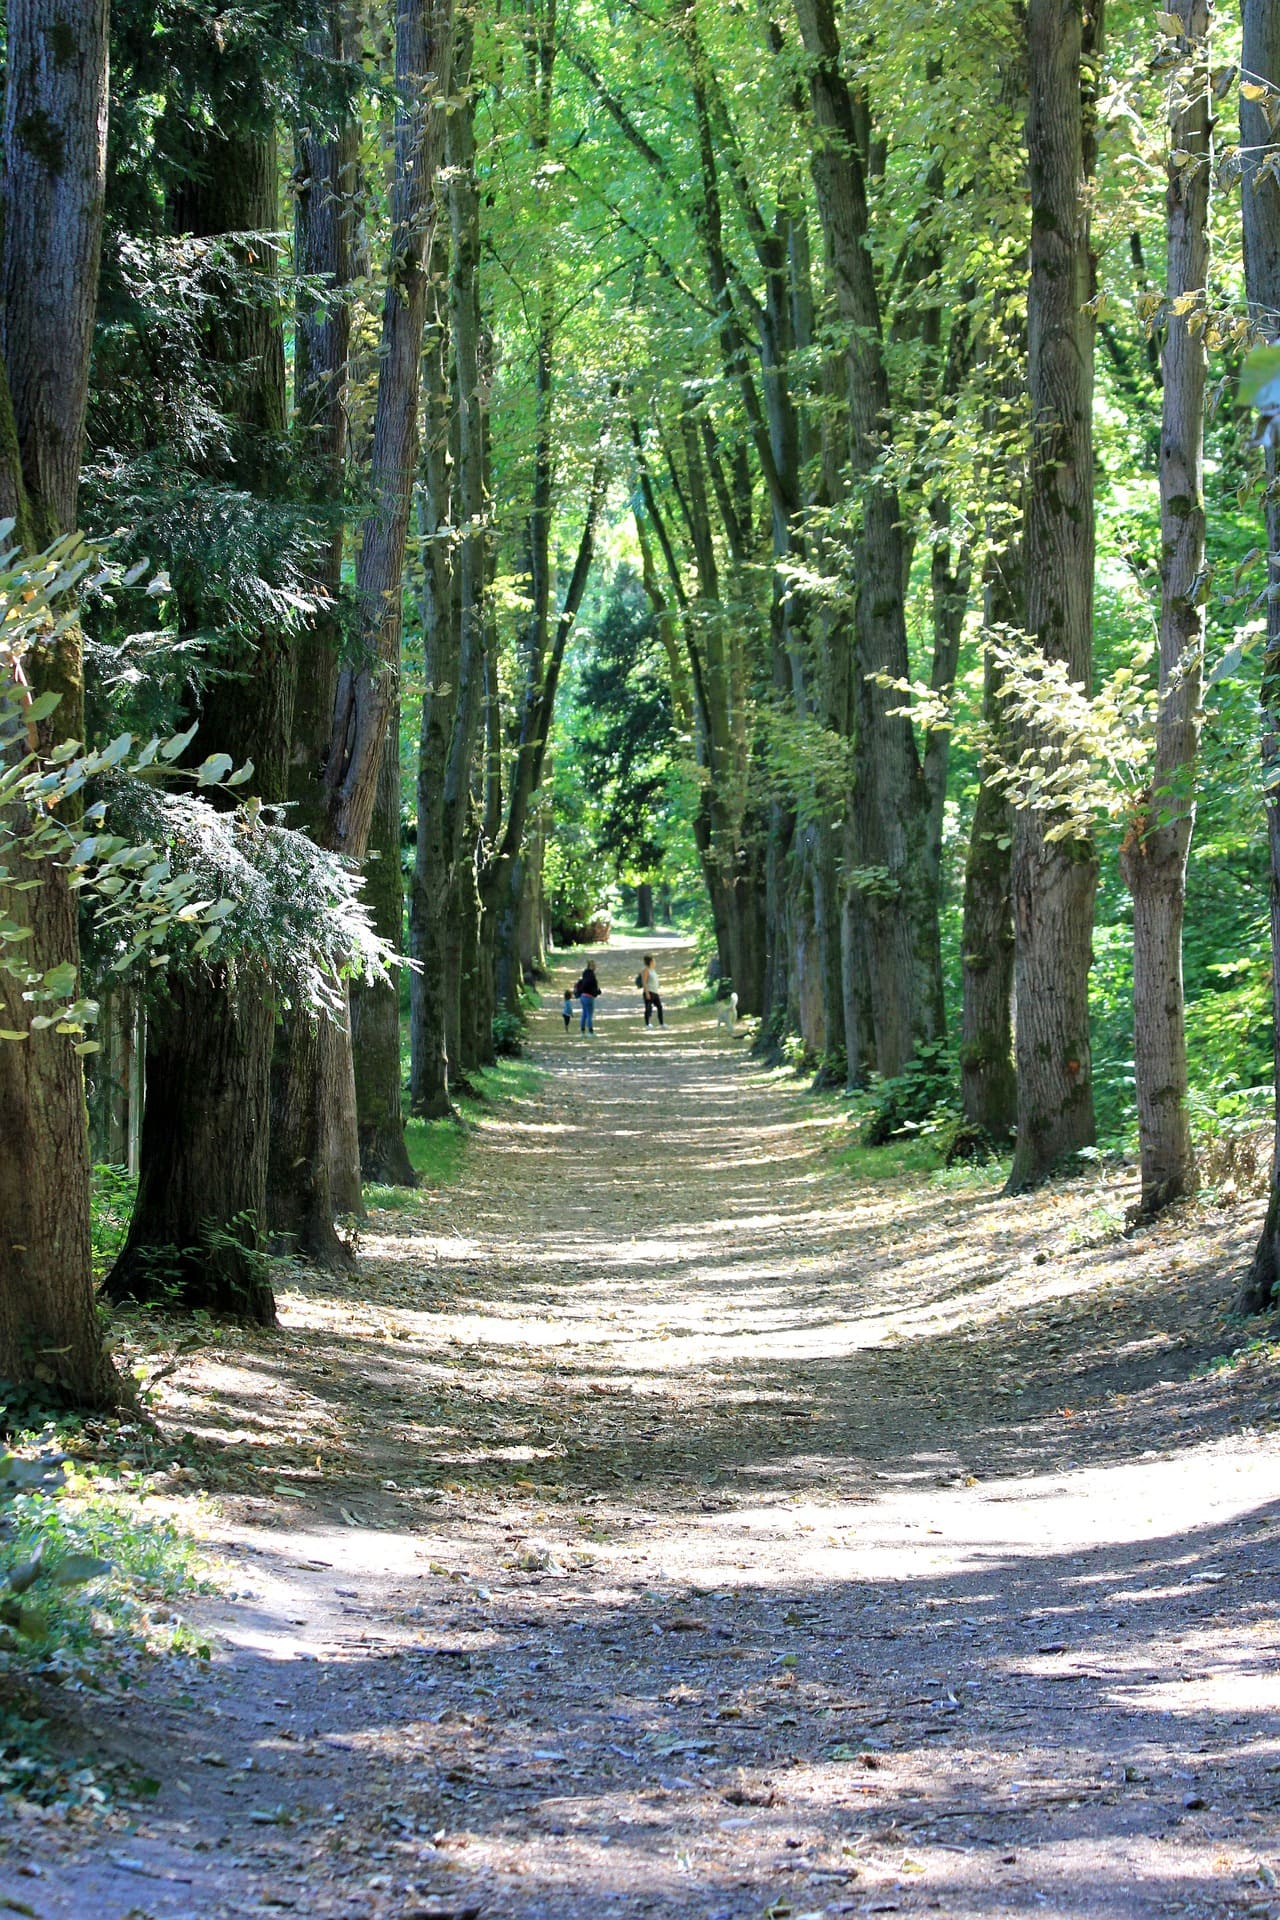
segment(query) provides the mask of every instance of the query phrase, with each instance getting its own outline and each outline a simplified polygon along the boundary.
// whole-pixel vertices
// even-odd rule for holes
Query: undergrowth
[[[544,1076],[543,1070],[522,1057],[502,1057],[491,1067],[480,1069],[469,1076],[473,1091],[454,1094],[458,1117],[433,1120],[410,1119],[406,1126],[406,1144],[410,1160],[425,1189],[435,1189],[452,1185],[460,1175],[466,1154],[468,1133],[493,1119],[500,1109],[529,1102],[538,1095]],[[370,1207],[401,1212],[414,1206],[416,1189],[372,1185],[365,1188],[365,1198]]]
[[[200,1584],[195,1544],[166,1516],[145,1513],[146,1476],[128,1471],[110,1473],[63,1458],[59,1478],[14,1493],[4,1502],[0,1552],[0,1582],[14,1584],[21,1594],[0,1634],[0,1674],[36,1676],[78,1685],[128,1684],[130,1662],[141,1652],[164,1652],[209,1657],[208,1641],[185,1621],[173,1604]],[[37,1457],[31,1446],[17,1449],[18,1460]],[[47,1434],[39,1449],[50,1458]]]

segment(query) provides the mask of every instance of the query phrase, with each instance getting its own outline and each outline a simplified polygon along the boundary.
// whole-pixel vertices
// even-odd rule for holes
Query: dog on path
[[[737,1019],[738,995],[735,990],[726,1000],[719,1003],[717,1009],[717,1022],[719,1027],[728,1030],[733,1028]]]

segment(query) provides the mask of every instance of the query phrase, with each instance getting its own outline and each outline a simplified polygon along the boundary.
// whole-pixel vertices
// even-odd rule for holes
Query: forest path
[[[229,1334],[170,1378],[160,1416],[173,1496],[196,1483],[216,1490],[209,1530],[232,1565],[234,1596],[196,1608],[216,1634],[208,1670],[160,1666],[121,1703],[86,1700],[80,1729],[160,1782],[154,1799],[119,1807],[92,1833],[48,1822],[11,1826],[0,1850],[0,1908],[56,1920],[166,1920],[290,1911],[342,1920],[802,1919],[867,1912],[1151,1916],[1280,1913],[1280,1689],[1275,1662],[1280,1464],[1272,1367],[1204,1373],[1205,1358],[1238,1341],[1220,1313],[1254,1224],[1240,1213],[1197,1216],[1130,1243],[1117,1233],[1126,1188],[1103,1179],[1012,1204],[988,1182],[855,1181],[834,1155],[832,1108],[746,1061],[744,1043],[688,999],[688,950],[660,948],[669,1028],[645,1034],[632,981],[641,949],[622,945],[604,957],[597,1038],[562,1031],[557,981],[534,1025],[538,1083],[495,1109],[460,1149],[455,1181],[372,1218],[356,1283],[305,1276],[283,1300],[280,1332]]]

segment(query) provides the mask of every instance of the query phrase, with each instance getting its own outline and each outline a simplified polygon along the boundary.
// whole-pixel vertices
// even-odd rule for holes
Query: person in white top
[[[653,955],[645,955],[641,974],[641,981],[644,1003],[644,1021],[646,1028],[650,1026],[655,1011],[659,1028],[664,1025],[663,1004],[660,995],[660,983],[658,973],[653,963]]]

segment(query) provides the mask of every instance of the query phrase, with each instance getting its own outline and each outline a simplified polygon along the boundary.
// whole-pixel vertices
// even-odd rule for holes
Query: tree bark
[[[1262,680],[1262,765],[1270,860],[1273,1009],[1277,1070],[1276,1136],[1266,1220],[1240,1297],[1242,1311],[1261,1312],[1274,1303],[1280,1287],[1280,470],[1271,451],[1266,514],[1268,561],[1267,637]],[[1245,277],[1251,318],[1264,338],[1280,338],[1280,181],[1269,168],[1280,149],[1267,115],[1267,101],[1251,101],[1241,96],[1241,147]],[[1280,13],[1270,0],[1243,0],[1242,76],[1280,90]]]
[[[1034,646],[1047,661],[1066,662],[1072,680],[1087,685],[1091,679],[1094,555],[1092,256],[1089,211],[1095,148],[1086,58],[1100,49],[1104,0],[1093,0],[1087,20],[1084,0],[1031,0],[1028,9],[1029,108],[1028,141],[1031,199],[1028,365],[1032,436],[1026,532],[1028,626]],[[1095,1139],[1088,1003],[1097,858],[1090,839],[1049,839],[1052,819],[1031,808],[1018,808],[1014,828],[1013,880],[1017,1025],[1018,1132],[1009,1190],[1016,1193],[1037,1183]]]
[[[471,78],[473,25],[469,16],[458,21],[453,90],[460,98],[448,122],[450,248],[449,327],[453,361],[453,405],[450,409],[443,338],[428,360],[428,444],[425,464],[427,539],[423,609],[425,687],[419,748],[417,845],[410,901],[410,948],[420,967],[411,980],[411,1105],[413,1113],[434,1118],[450,1112],[450,1069],[448,1001],[458,992],[457,976],[450,973],[447,918],[455,870],[463,856],[475,743],[483,683],[485,592],[488,551],[485,478],[486,440],[479,304],[480,215]],[[451,412],[457,451],[454,472],[448,457]]]
[[[448,345],[443,319],[437,318],[424,358],[425,428],[422,467],[422,539],[423,585],[420,599],[424,680],[418,748],[415,860],[409,899],[410,950],[418,967],[410,982],[411,1058],[410,1111],[422,1118],[441,1118],[451,1113],[450,1062],[457,1064],[456,1042],[451,1050],[447,1014],[452,893],[444,787],[456,708],[461,639],[456,573],[457,536],[447,371]]]
[[[371,828],[390,713],[398,688],[403,610],[402,586],[410,510],[418,460],[420,363],[430,297],[430,257],[436,210],[435,180],[444,137],[442,101],[449,91],[452,36],[452,0],[396,0],[396,112],[391,244],[382,316],[369,486],[373,504],[363,523],[356,569],[356,631],[352,662],[340,673],[331,746],[325,768],[332,844],[354,859],[363,859]]]
[[[266,1181],[269,1131],[269,1062],[274,1015],[267,981],[218,969],[207,977],[173,976],[149,1016],[148,1075],[141,1144],[141,1174],[133,1224],[107,1285],[112,1298],[206,1310],[268,1325],[276,1311],[266,1261],[259,1247],[258,1211]]]
[[[344,545],[342,507],[347,454],[347,386],[351,325],[349,290],[356,271],[357,198],[359,189],[358,126],[351,112],[340,112],[332,125],[302,125],[295,134],[296,175],[295,250],[298,274],[324,282],[324,296],[300,299],[295,338],[295,426],[309,488],[323,517],[315,580],[325,602],[296,647],[297,672],[289,783],[294,820],[321,846],[329,844],[324,765],[329,746],[342,636],[339,610]],[[273,1235],[310,1262],[338,1271],[353,1266],[353,1255],[335,1229],[335,1216],[359,1214],[361,1203],[355,1093],[348,1010],[345,1023],[296,1010],[285,1012],[276,1040],[272,1080],[271,1139],[266,1220]],[[338,66],[352,57],[346,34],[347,0],[331,0],[326,20],[309,38],[312,58]]]
[[[994,1143],[1003,1144],[1013,1136],[1018,1106],[1013,1058],[1013,1005],[1014,941],[1010,878],[1013,809],[1004,786],[991,778],[985,763],[980,772],[965,873],[962,933],[962,1017],[959,1059],[965,1119]],[[1020,552],[1010,545],[998,558],[998,579],[989,579],[986,600],[986,625],[1023,631],[1025,617],[1021,607]],[[1000,725],[999,686],[994,662],[988,654],[985,670],[984,722],[998,736]]]
[[[1158,714],[1153,778],[1121,847],[1121,869],[1134,901],[1135,1070],[1141,1166],[1140,1215],[1149,1218],[1197,1185],[1189,1115],[1182,952],[1187,865],[1194,820],[1204,628],[1201,594],[1205,553],[1204,414],[1207,368],[1203,305],[1208,283],[1211,108],[1209,60],[1210,0],[1174,0],[1168,11],[1182,21],[1188,62],[1175,78],[1168,167],[1166,327],[1162,357],[1163,410],[1159,463],[1162,552]],[[1197,303],[1190,312],[1179,309],[1189,298]]]
[[[6,13],[3,184],[4,247],[0,256],[0,511],[16,520],[19,540],[31,547],[75,526],[102,228],[106,160],[108,0],[10,0]],[[0,1049],[0,1381],[42,1397],[107,1408],[120,1398],[121,1384],[105,1354],[95,1309],[91,1265],[88,1137],[82,1066],[67,1037],[49,1029],[28,1033],[31,1008],[22,998],[23,981],[0,969],[0,1026],[29,1035]],[[0,885],[0,912],[30,929],[22,964],[39,974],[61,965],[80,966],[76,898],[60,869],[14,861],[16,882],[35,881],[30,891]],[[44,750],[82,735],[82,662],[79,629],[73,626],[28,664],[34,692],[59,692],[62,703],[40,732]]]
[[[927,857],[928,795],[909,717],[898,712],[903,696],[878,684],[878,676],[904,681],[909,675],[905,615],[905,556],[900,508],[895,488],[883,475],[882,460],[891,435],[890,394],[884,358],[880,302],[871,252],[866,186],[854,103],[843,75],[832,0],[793,0],[809,64],[809,90],[817,137],[812,169],[840,318],[845,331],[851,475],[861,503],[861,527],[856,542],[856,669],[853,683],[858,765],[845,821],[845,871],[864,930],[856,965],[866,966],[877,1067],[888,1076],[900,1071],[920,1043],[942,1032],[943,1009],[937,887],[930,885]]]
[[[157,1018],[148,1024],[142,1178],[129,1233],[106,1286],[113,1299],[159,1299],[272,1324],[276,1309],[259,1241],[266,1222],[269,1093],[275,1006],[268,981],[256,967],[242,968],[233,983],[225,968],[195,969],[172,993],[181,1018]],[[222,369],[236,485],[271,498],[285,492],[286,387],[282,328],[265,301],[245,302],[228,297],[211,310],[203,351]],[[288,633],[264,623],[237,656],[228,647],[224,674],[205,691],[199,711],[199,758],[216,749],[253,764],[255,792],[268,804],[287,798],[295,667]],[[174,229],[207,237],[273,232],[278,210],[278,166],[275,136],[225,124],[196,138],[188,171],[169,211]],[[204,1076],[228,1096],[217,1101],[174,1100],[172,1090],[194,1088]]]
[[[361,1169],[365,1180],[390,1185],[415,1187],[419,1180],[407,1154],[402,1094],[399,968],[391,968],[389,984],[353,983],[351,991],[352,1048],[354,1061]],[[404,950],[404,896],[401,857],[401,819],[398,701],[391,710],[365,872],[366,895],[377,932],[399,952]]]

